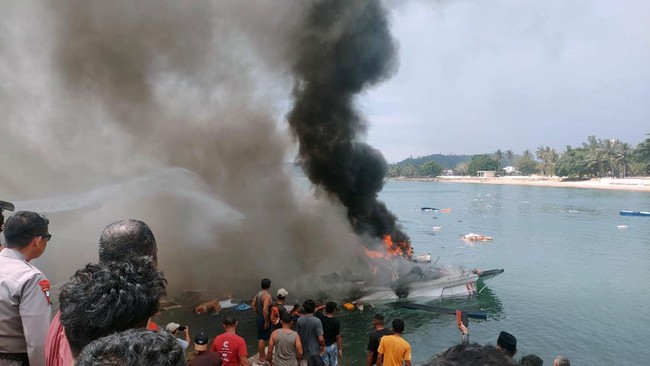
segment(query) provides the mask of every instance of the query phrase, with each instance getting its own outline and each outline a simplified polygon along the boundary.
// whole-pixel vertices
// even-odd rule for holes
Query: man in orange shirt
[[[386,335],[381,338],[380,344],[378,349],[377,366],[411,366],[411,346],[402,336],[404,329],[404,321],[400,319],[396,319],[392,321],[393,335]]]

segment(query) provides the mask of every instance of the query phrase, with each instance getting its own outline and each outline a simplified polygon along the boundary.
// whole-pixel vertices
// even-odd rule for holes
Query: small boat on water
[[[622,210],[618,213],[622,216],[645,216],[650,217],[650,212],[646,211],[630,211]]]
[[[488,236],[486,236],[481,234],[469,233],[470,234],[461,235],[461,239],[468,241],[492,241],[494,237]]]
[[[425,253],[423,254],[412,255],[414,256],[410,259],[414,262],[419,263],[429,263],[432,261],[430,253]]]

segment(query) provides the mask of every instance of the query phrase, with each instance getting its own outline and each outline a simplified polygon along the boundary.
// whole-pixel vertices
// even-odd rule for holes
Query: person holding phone
[[[456,317],[458,329],[460,330],[461,334],[461,343],[464,344],[469,344],[469,338],[468,317],[467,312],[459,310],[456,310]]]
[[[189,327],[187,326],[180,326],[180,324],[173,322],[167,324],[166,331],[173,335],[177,340],[181,346],[184,352],[186,351],[189,346],[190,342]],[[178,331],[185,332],[185,339],[178,338]]]

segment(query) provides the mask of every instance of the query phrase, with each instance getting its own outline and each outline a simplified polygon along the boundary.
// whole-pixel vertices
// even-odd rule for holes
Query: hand
[[[342,357],[342,349],[338,349],[338,356],[341,357]]]
[[[268,329],[270,326],[271,325],[267,322],[265,322],[264,325],[264,329]]]
[[[463,335],[465,335],[469,333],[469,329],[463,324],[461,322],[458,326],[459,329]]]

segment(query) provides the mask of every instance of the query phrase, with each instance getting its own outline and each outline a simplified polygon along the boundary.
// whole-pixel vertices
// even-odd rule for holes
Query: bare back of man
[[[258,364],[266,364],[266,355],[265,348],[270,336],[272,330],[270,324],[269,313],[269,309],[272,302],[272,297],[269,291],[271,283],[270,279],[264,278],[261,282],[261,289],[254,297],[252,301],[252,307],[256,314],[257,326],[258,352]]]

